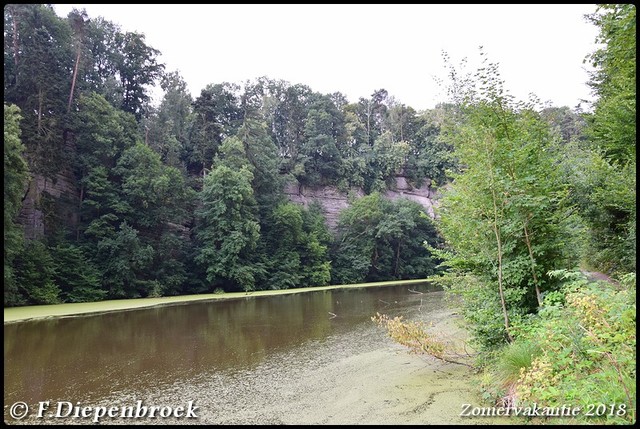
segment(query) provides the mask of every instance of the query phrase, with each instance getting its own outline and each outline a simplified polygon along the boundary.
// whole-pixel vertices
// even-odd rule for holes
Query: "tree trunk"
[[[81,55],[81,48],[79,45],[78,47],[76,59],[72,81],[71,89],[68,102],[68,108],[67,113],[69,113],[71,108],[74,90],[77,78],[77,75],[79,67],[79,63]]]
[[[14,53],[15,77],[15,84],[18,85],[18,75],[19,53],[18,28],[18,24],[16,14],[16,8],[15,4],[10,6],[6,6],[11,9],[12,21],[13,33],[12,37]]]
[[[42,131],[42,121],[43,99],[44,98],[43,91],[42,89],[39,89],[38,94],[38,102],[37,123],[37,130],[39,135]]]
[[[401,244],[399,240],[396,252],[396,257],[394,274],[397,279],[399,269],[400,251],[400,246]]]
[[[498,217],[495,190],[492,189],[493,204],[494,212],[494,223],[493,227],[495,236],[496,237],[498,257],[498,280],[499,292],[504,321],[505,331],[510,342],[514,341],[510,333],[509,319],[504,296],[502,273],[502,243],[497,221]]]
[[[525,239],[529,254],[530,257],[532,274],[534,282],[537,301],[539,306],[541,307],[543,302],[542,301],[541,293],[537,277],[535,270],[535,260],[533,254],[527,226],[525,222],[524,229]]]

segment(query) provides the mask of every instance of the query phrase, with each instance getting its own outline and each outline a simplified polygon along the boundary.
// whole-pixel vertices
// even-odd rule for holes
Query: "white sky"
[[[312,90],[323,93],[343,92],[352,103],[382,87],[398,101],[419,110],[431,108],[438,102],[446,101],[446,93],[436,83],[434,77],[445,78],[446,72],[441,53],[446,50],[456,66],[466,56],[472,66],[478,62],[480,44],[492,62],[498,62],[507,89],[518,99],[527,99],[530,92],[555,106],[575,107],[582,99],[593,100],[588,85],[590,65],[582,60],[596,49],[597,28],[584,19],[584,15],[595,12],[596,5],[409,5],[307,4],[301,5],[263,4],[157,5],[88,5],[54,5],[58,15],[65,16],[74,7],[86,10],[90,18],[102,17],[120,25],[122,30],[144,33],[148,45],[161,51],[160,62],[165,63],[167,71],[179,70],[195,99],[207,84],[227,82],[239,83],[262,76],[308,85]]]

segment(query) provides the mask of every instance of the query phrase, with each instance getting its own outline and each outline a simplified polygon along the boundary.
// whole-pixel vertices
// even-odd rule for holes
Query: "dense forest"
[[[242,290],[278,289],[363,281],[422,278],[433,273],[436,263],[422,244],[425,240],[436,247],[440,241],[431,219],[424,215],[424,207],[410,201],[390,201],[381,197],[400,173],[417,187],[426,180],[443,183],[452,162],[449,146],[438,139],[443,108],[421,114],[397,101],[383,89],[374,91],[370,98],[351,103],[341,93],[319,94],[307,86],[261,77],[241,84],[224,82],[207,85],[194,100],[179,73],[166,71],[157,59],[160,52],[145,43],[144,35],[121,31],[115,24],[77,10],[62,19],[47,5],[9,5],[4,9],[5,195],[5,305],[43,304]],[[305,207],[288,201],[282,189],[287,183],[310,188],[329,186],[346,193],[353,190],[354,204],[342,213],[336,228],[328,229],[318,203]],[[150,93],[159,84],[164,95],[159,105],[152,105]]]
[[[448,100],[431,110],[417,111],[379,88],[369,97],[350,102],[342,93],[320,94],[306,85],[261,77],[243,83],[211,83],[194,100],[181,76],[158,62],[159,51],[146,44],[144,34],[123,32],[115,23],[75,10],[62,19],[48,5],[9,5],[4,7],[4,304],[10,306],[232,291],[246,291],[429,277],[458,297],[485,375],[483,386],[486,397],[505,402],[607,404],[612,422],[635,422],[636,118],[636,10],[634,5],[599,5],[587,19],[599,29],[599,49],[585,58],[595,67],[589,83],[596,98],[588,112],[513,99],[501,78],[499,68],[481,49],[482,67],[470,73],[446,60],[449,73]],[[288,200],[283,188],[290,185],[312,189],[328,187],[353,195],[334,228],[328,226],[320,204],[300,205]],[[384,197],[400,175],[414,188],[428,182],[440,195],[435,219],[418,202]],[[160,104],[152,104],[150,93],[157,84],[164,90]]]

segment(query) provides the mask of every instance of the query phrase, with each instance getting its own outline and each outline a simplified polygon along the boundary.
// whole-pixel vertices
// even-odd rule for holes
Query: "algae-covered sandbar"
[[[414,280],[392,281],[381,282],[302,288],[245,292],[218,293],[151,298],[143,298],[81,303],[72,303],[4,308],[4,323],[9,323],[37,319],[56,317],[65,317],[95,313],[132,310],[163,305],[173,305],[190,302],[208,300],[238,299],[265,296],[280,295],[337,289],[388,286],[413,285],[425,283],[424,278]]]

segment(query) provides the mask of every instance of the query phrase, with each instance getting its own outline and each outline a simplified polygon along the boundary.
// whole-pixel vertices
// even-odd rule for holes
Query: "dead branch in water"
[[[472,365],[456,359],[463,356],[451,349],[451,345],[427,332],[422,322],[406,322],[402,321],[402,317],[396,317],[392,319],[388,316],[377,313],[371,319],[380,326],[386,328],[388,335],[396,342],[409,348],[412,353],[425,354],[445,362],[474,368]]]

